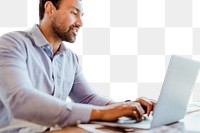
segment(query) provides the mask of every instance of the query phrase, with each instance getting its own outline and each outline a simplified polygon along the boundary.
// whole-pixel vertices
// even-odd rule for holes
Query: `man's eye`
[[[72,11],[71,13],[75,15],[77,15],[77,13]]]

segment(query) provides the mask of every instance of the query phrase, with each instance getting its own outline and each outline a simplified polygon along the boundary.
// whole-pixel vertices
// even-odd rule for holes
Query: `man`
[[[96,94],[91,90],[82,73],[79,65],[77,55],[63,45],[62,40],[71,43],[75,42],[78,31],[82,24],[83,9],[81,0],[40,0],[39,11],[40,21],[39,25],[35,25],[30,31],[22,31],[14,32],[3,35],[0,39],[0,117],[0,126],[2,131],[15,132],[38,132],[57,126],[62,128],[66,126],[73,125],[79,122],[86,123],[92,120],[96,120],[113,121],[122,116],[130,116],[139,121],[144,113],[150,114],[155,103],[146,99],[140,98],[133,102],[129,102],[115,103],[109,99],[100,96]],[[68,96],[73,100],[73,103],[68,103],[65,101]]]

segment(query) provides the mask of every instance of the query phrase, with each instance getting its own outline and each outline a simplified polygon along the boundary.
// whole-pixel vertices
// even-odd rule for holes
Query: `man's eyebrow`
[[[80,11],[77,7],[73,6],[70,6],[70,8],[72,8],[76,10],[78,11],[76,12],[80,12]],[[83,16],[84,14],[85,13],[80,14]]]

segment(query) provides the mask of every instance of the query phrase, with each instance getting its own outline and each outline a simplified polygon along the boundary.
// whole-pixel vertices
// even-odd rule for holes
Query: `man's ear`
[[[55,11],[56,9],[52,2],[51,1],[47,1],[44,6],[45,12],[48,16],[50,16],[54,13],[54,9]]]

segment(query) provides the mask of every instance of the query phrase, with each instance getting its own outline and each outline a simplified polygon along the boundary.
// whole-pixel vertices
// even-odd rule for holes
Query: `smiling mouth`
[[[74,36],[77,36],[78,34],[78,29],[74,28],[72,29],[71,29]]]

